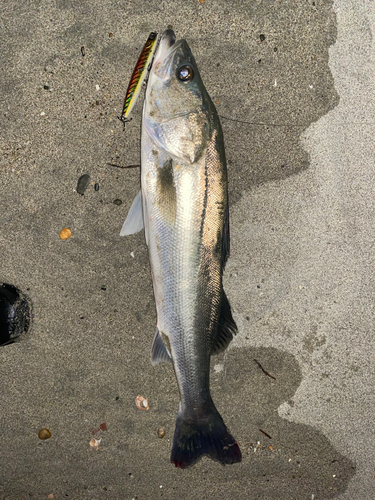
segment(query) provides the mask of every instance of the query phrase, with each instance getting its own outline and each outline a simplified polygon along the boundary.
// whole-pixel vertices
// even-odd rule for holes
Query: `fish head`
[[[192,163],[198,161],[202,154],[212,133],[213,115],[216,115],[216,110],[203,84],[193,55],[186,41],[182,39],[178,41],[172,30],[166,30],[162,36],[150,71],[143,111],[143,126],[153,141],[178,161],[182,160]]]

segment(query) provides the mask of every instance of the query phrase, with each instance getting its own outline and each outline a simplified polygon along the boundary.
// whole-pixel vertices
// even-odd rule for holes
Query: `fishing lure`
[[[130,81],[127,91],[121,116],[121,120],[125,123],[130,120],[128,118],[136,102],[145,79],[149,70],[150,70],[152,61],[157,45],[158,38],[156,32],[152,32],[149,36],[138,59],[138,60],[132,75]]]

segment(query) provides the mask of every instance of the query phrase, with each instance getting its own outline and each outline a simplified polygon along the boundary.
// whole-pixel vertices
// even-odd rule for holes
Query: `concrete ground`
[[[22,341],[0,348],[0,499],[194,499],[362,500],[375,498],[374,457],[374,198],[375,49],[374,44],[375,2],[371,0],[248,0],[134,1],[12,0],[0,4],[0,101],[1,152],[0,179],[0,280],[19,286],[33,302],[33,328]],[[232,251],[225,275],[225,286],[240,332],[226,353],[212,361],[212,391],[219,410],[242,449],[243,463],[224,467],[206,458],[189,470],[177,470],[168,462],[179,396],[171,366],[151,366],[149,354],[156,318],[148,258],[143,233],[121,239],[119,232],[139,185],[139,171],[108,166],[139,164],[141,101],[125,131],[117,119],[134,65],[149,32],[170,26],[191,45],[206,86],[222,117],[230,181]],[[78,177],[87,172],[93,180],[82,197],[75,190]],[[148,397],[149,411],[141,411],[134,406],[137,395]],[[71,228],[72,237],[64,242],[58,236],[63,227]],[[45,426],[53,436],[44,442],[37,435]],[[101,441],[97,450],[88,445],[94,434]],[[162,440],[156,433],[161,426],[167,432]]]

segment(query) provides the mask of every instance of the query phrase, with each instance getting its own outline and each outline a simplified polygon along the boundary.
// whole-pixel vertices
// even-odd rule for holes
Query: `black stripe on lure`
[[[129,121],[129,116],[138,98],[140,91],[148,73],[151,68],[154,54],[158,44],[158,36],[157,32],[152,32],[149,36],[139,57],[130,80],[125,99],[120,120],[124,123]]]

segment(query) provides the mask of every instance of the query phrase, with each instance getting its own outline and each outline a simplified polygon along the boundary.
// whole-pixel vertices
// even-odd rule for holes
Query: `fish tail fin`
[[[236,463],[241,461],[241,451],[233,436],[229,433],[220,414],[212,402],[206,413],[198,418],[184,417],[180,409],[177,416],[175,432],[171,455],[171,461],[176,467],[184,469],[196,463],[202,456],[206,455],[224,465]]]

